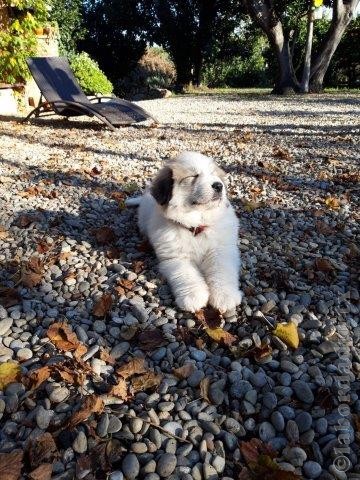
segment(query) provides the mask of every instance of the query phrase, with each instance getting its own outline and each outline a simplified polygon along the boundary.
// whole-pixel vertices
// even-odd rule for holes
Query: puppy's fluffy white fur
[[[194,312],[209,304],[223,312],[234,309],[241,302],[242,293],[239,289],[239,280],[240,258],[237,246],[238,228],[238,220],[227,198],[224,182],[225,173],[210,158],[195,152],[185,152],[168,162],[155,178],[150,187],[142,197],[129,200],[128,205],[139,205],[138,223],[141,232],[148,238],[154,249],[159,261],[159,269],[170,285],[177,304],[181,309]]]

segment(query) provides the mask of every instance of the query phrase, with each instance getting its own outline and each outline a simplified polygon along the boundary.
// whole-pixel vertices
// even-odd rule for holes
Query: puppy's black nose
[[[222,183],[220,182],[214,182],[212,185],[212,187],[215,191],[220,193],[222,191],[223,187]]]

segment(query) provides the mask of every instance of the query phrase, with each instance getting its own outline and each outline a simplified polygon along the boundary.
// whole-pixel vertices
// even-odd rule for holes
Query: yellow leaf
[[[333,197],[328,197],[325,201],[326,206],[330,209],[333,210],[338,210],[340,207],[340,203],[338,199]]]
[[[318,8],[322,6],[323,4],[323,0],[314,0],[313,3],[314,7]]]
[[[15,362],[8,362],[0,364],[0,390],[4,390],[5,387],[9,384],[18,381],[20,377],[21,371],[19,364]]]
[[[205,330],[208,335],[214,340],[218,343],[222,342],[226,345],[230,346],[236,341],[237,337],[226,331],[221,328],[213,328],[215,329],[206,328]]]
[[[248,201],[244,200],[246,201],[243,201],[243,208],[246,212],[250,212],[250,213],[259,208],[265,207],[264,202],[260,202]]]
[[[299,338],[297,326],[292,322],[286,323],[278,323],[272,333],[279,338],[290,347],[296,349],[299,345]]]

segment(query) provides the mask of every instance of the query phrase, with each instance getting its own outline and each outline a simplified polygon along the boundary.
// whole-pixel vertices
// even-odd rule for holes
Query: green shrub
[[[176,74],[175,68],[173,63],[170,59],[168,54],[161,47],[150,47],[144,54],[139,61],[136,67],[132,70],[128,76],[120,80],[118,84],[121,93],[126,96],[131,96],[140,93],[145,93],[151,88],[169,88],[175,80]]]
[[[210,87],[243,87],[268,86],[269,82],[267,78],[267,67],[263,52],[265,45],[265,40],[261,37],[255,41],[247,55],[235,56],[229,59],[215,60],[205,67],[202,80],[204,84]]]
[[[7,0],[1,3],[1,7],[6,7],[9,13],[9,23],[4,26],[0,31],[0,82],[12,84],[18,82],[24,82],[30,75],[26,62],[26,58],[36,54],[37,45],[36,28],[43,26],[48,17],[48,12],[45,0],[17,0],[16,2],[12,0]]]
[[[97,63],[86,53],[82,51],[82,53],[72,55],[69,59],[72,70],[80,85],[87,95],[93,95],[99,93],[104,95],[112,93],[113,87],[111,83],[100,69]]]

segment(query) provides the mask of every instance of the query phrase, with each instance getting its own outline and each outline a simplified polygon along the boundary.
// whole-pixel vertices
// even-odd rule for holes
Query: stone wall
[[[44,35],[38,36],[37,56],[49,57],[52,56],[59,56],[58,41],[57,36],[53,34],[48,35]],[[27,112],[31,111],[34,107],[38,105],[40,98],[40,91],[32,77],[26,82],[25,91],[25,97],[24,99],[25,109]]]

